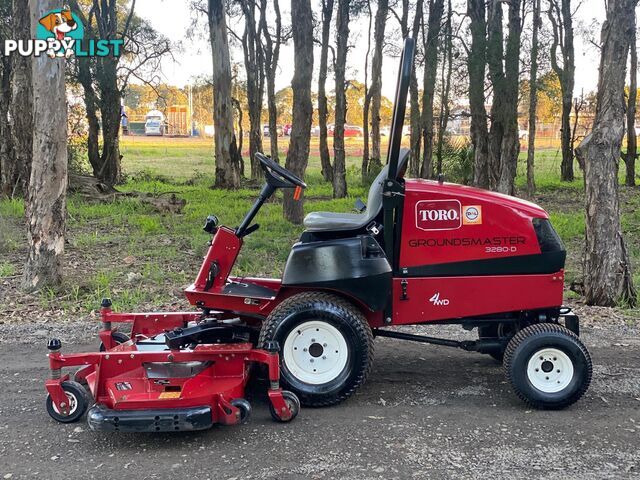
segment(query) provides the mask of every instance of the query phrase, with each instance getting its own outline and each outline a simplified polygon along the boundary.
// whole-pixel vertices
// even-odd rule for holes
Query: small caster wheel
[[[238,423],[243,424],[247,422],[251,415],[252,409],[250,403],[246,399],[240,398],[236,398],[229,403],[240,410],[240,418]]]
[[[55,420],[62,423],[72,423],[77,421],[83,416],[89,405],[89,398],[87,392],[79,383],[71,381],[62,382],[62,387],[69,401],[69,414],[65,415],[60,412],[49,395],[47,395],[46,404],[46,408],[49,415]]]
[[[130,340],[129,336],[123,333],[117,331],[112,333],[112,338],[117,345],[119,345],[125,343]],[[99,351],[102,352],[106,351],[106,349],[103,343],[101,342],[99,347]]]
[[[282,395],[286,404],[291,412],[291,416],[287,418],[280,417],[281,413],[276,411],[272,404],[270,404],[270,412],[272,417],[275,421],[284,423],[292,421],[298,414],[300,410],[300,401],[297,396],[297,395],[290,391],[283,390]]]

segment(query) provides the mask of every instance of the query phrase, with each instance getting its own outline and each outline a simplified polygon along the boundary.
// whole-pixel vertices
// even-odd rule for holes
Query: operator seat
[[[315,212],[309,213],[305,218],[303,223],[306,231],[313,232],[349,231],[362,229],[372,222],[378,216],[382,209],[383,194],[383,184],[387,177],[389,165],[387,164],[381,171],[372,183],[368,195],[367,207],[364,213]],[[397,179],[404,173],[407,162],[409,158],[410,150],[405,148],[400,150],[397,172]]]

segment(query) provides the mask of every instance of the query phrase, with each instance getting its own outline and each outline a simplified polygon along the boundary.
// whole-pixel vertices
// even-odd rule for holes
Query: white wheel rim
[[[283,362],[290,373],[302,382],[316,385],[328,383],[338,377],[344,371],[348,358],[348,348],[345,338],[337,328],[323,321],[310,321],[302,324],[290,332],[285,341],[283,351]]]
[[[535,388],[545,393],[556,393],[561,391],[568,387],[572,380],[574,375],[574,369],[572,361],[563,351],[553,348],[545,348],[532,355],[527,366],[527,375],[530,382]]]
[[[67,416],[68,416],[72,415],[77,409],[78,404],[76,396],[70,392],[66,391],[65,392],[66,395],[68,399],[69,414],[68,412]],[[52,407],[56,414],[62,415],[60,411],[59,411],[55,402],[52,402]]]

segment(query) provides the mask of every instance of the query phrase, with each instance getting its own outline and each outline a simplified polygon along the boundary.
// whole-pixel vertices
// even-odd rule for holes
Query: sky
[[[165,60],[162,67],[164,82],[181,87],[191,83],[195,77],[211,76],[212,64],[210,49],[207,38],[200,36],[189,40],[186,34],[192,23],[192,17],[187,0],[137,0],[136,13],[149,21],[154,28],[175,42],[182,42],[182,51],[175,56],[175,60]],[[575,42],[576,60],[576,83],[575,94],[579,95],[582,90],[586,93],[595,89],[597,85],[599,59],[597,49],[582,37],[577,37]],[[368,26],[368,18],[363,18],[351,24],[350,44],[354,46],[349,52],[348,62],[349,72],[348,77],[364,81],[364,60],[367,46],[366,33]],[[576,24],[587,26],[597,24],[595,31],[599,35],[599,29],[605,15],[604,0],[584,0],[580,3],[574,0],[573,5],[577,5]],[[289,85],[293,74],[293,45],[282,47],[280,64],[276,82],[276,91]],[[385,57],[383,64],[383,95],[393,99],[397,72],[397,58]],[[283,19],[287,19],[290,14],[290,0],[280,0]],[[234,50],[232,54],[232,61],[240,62],[242,58],[242,50]],[[312,4],[316,10],[319,0],[312,0]],[[395,21],[391,16],[387,25],[391,25]],[[241,32],[242,26],[238,25],[236,31]],[[319,52],[315,51],[315,58],[319,59]],[[548,21],[545,16],[543,22]],[[317,73],[317,59],[315,65]]]

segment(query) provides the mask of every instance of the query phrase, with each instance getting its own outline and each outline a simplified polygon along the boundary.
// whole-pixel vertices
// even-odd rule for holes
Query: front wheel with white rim
[[[518,396],[533,407],[543,409],[559,409],[567,407],[579,400],[589,387],[592,374],[592,362],[586,347],[574,333],[557,324],[543,323],[530,326],[518,332],[508,344],[504,356],[504,369],[507,377]]]
[[[335,295],[322,292],[305,292],[293,296],[281,303],[269,316],[262,327],[259,344],[269,341],[278,341],[280,348],[281,382],[284,387],[296,393],[304,406],[326,406],[338,403],[351,396],[366,379],[373,361],[373,336],[365,317],[354,305]]]

